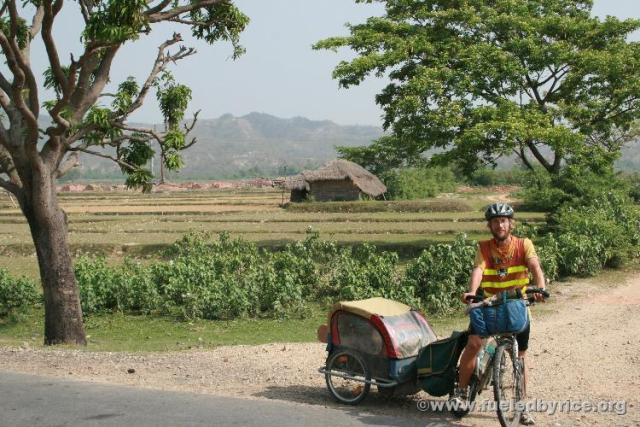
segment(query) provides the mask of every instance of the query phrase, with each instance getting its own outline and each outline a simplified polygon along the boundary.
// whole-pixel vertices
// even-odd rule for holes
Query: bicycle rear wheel
[[[503,344],[497,347],[494,359],[493,372],[493,378],[494,398],[496,403],[498,419],[502,427],[518,426],[523,408],[524,377],[521,360],[516,357],[514,361],[513,350],[511,344]]]

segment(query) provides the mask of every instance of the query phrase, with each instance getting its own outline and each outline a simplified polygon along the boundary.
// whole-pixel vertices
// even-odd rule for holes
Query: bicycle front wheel
[[[494,359],[493,372],[493,378],[494,398],[496,403],[498,419],[502,427],[518,426],[522,412],[523,404],[524,377],[521,360],[514,356],[511,344],[504,344],[497,347]]]

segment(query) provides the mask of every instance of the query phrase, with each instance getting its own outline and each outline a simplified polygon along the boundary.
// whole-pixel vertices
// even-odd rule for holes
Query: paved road
[[[240,399],[185,393],[159,391],[120,386],[102,385],[19,374],[0,372],[0,426],[134,426],[138,427],[151,426],[320,426],[425,426],[417,421],[362,413],[356,408],[335,409],[273,401]],[[444,426],[439,423],[430,426]]]

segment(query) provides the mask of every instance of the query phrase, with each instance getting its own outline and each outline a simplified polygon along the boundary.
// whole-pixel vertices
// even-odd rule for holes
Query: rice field
[[[483,192],[446,195],[447,199],[464,201],[454,211],[436,212],[418,212],[415,208],[431,201],[413,201],[409,203],[413,211],[402,211],[402,203],[387,202],[387,206],[400,211],[376,211],[381,205],[376,202],[358,202],[356,212],[313,212],[308,210],[322,210],[323,206],[286,209],[281,205],[289,199],[280,190],[266,189],[249,190],[204,190],[144,194],[132,192],[105,192],[59,193],[60,201],[69,218],[69,240],[73,254],[101,253],[118,259],[124,255],[153,256],[186,233],[194,231],[207,231],[215,234],[226,231],[233,236],[256,242],[260,246],[277,247],[293,241],[304,239],[309,231],[317,231],[322,238],[344,244],[367,242],[408,255],[416,254],[423,247],[434,241],[451,240],[457,233],[465,233],[472,238],[480,238],[486,231],[481,209],[495,195]],[[0,197],[0,267],[8,268],[14,273],[36,275],[38,270],[28,227],[20,212],[6,194]],[[540,213],[523,213],[518,217],[522,221],[540,221],[544,215]]]

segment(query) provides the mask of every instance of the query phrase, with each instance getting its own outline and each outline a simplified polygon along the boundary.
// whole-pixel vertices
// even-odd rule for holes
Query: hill
[[[199,180],[291,175],[305,169],[314,168],[336,157],[335,145],[356,146],[366,145],[382,135],[382,129],[373,126],[339,125],[330,121],[316,121],[301,117],[285,119],[262,113],[253,112],[239,118],[227,113],[219,118],[199,120],[192,134],[199,141],[184,153],[185,166],[181,171],[167,176],[171,180]],[[110,161],[90,156],[83,156],[81,166],[65,177],[63,181],[95,179],[123,179],[119,169]],[[635,172],[640,170],[640,144],[636,142],[625,147],[615,165],[620,171]],[[511,169],[515,163],[515,158],[508,157],[499,161],[499,169]],[[159,176],[158,159],[154,160],[154,173]],[[155,126],[143,123],[139,126],[150,127]],[[155,125],[159,129],[162,125]]]
[[[315,121],[300,117],[285,119],[262,113],[254,113],[239,117],[227,114],[215,119],[199,120],[191,135],[199,141],[192,147],[184,152],[185,166],[179,173],[170,175],[169,179],[211,179],[285,175],[295,173],[303,169],[316,167],[325,162],[336,157],[335,145],[358,146],[365,145],[382,135],[382,129],[373,126],[339,125],[330,121]],[[90,156],[83,156],[81,160],[81,166],[67,176],[65,180],[112,178],[120,177],[119,169],[110,161]],[[158,162],[156,158],[154,172],[158,175]],[[154,125],[142,124],[147,128]]]

